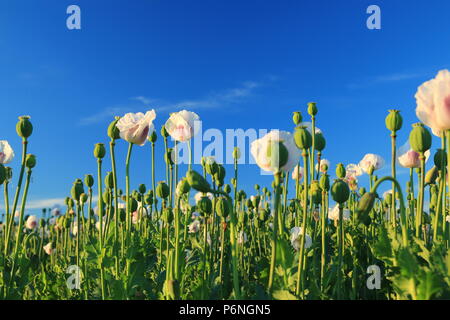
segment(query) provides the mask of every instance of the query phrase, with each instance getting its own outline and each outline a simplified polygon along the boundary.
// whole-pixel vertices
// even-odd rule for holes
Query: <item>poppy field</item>
[[[63,207],[43,208],[41,215],[27,215],[27,205],[33,173],[39,166],[39,157],[28,152],[33,143],[33,131],[40,129],[29,116],[20,116],[15,128],[23,150],[14,150],[7,140],[0,141],[0,184],[4,193],[0,237],[0,299],[37,300],[75,299],[80,300],[261,300],[413,300],[450,299],[450,178],[447,167],[450,157],[450,71],[443,70],[433,79],[422,84],[415,95],[417,124],[404,123],[400,110],[387,110],[384,137],[392,158],[387,161],[367,148],[367,153],[359,163],[339,163],[333,167],[327,159],[327,136],[319,129],[321,116],[320,103],[310,103],[292,115],[292,127],[271,131],[263,137],[252,142],[249,149],[258,169],[272,173],[272,185],[255,185],[251,194],[244,192],[239,162],[241,151],[237,146],[232,152],[233,170],[227,169],[212,156],[202,157],[201,165],[193,166],[191,142],[201,115],[185,110],[173,113],[157,127],[157,110],[116,116],[99,140],[109,144],[97,143],[84,157],[90,157],[97,167],[97,172],[67,182],[67,198]],[[141,148],[151,148],[151,157],[147,162],[153,178],[149,181],[131,181],[130,172],[133,168],[133,154]],[[117,172],[116,144],[127,144],[125,172]],[[179,144],[188,144],[189,163],[178,163]],[[407,183],[399,183],[396,171],[400,167],[410,169]],[[409,131],[409,142],[403,146],[396,140],[399,130]],[[383,166],[390,166],[390,175],[381,177],[378,173]],[[368,185],[359,183],[358,178],[364,175],[369,177]],[[20,170],[14,172],[8,165],[18,161]],[[431,149],[433,139],[441,143],[441,149]],[[155,153],[156,144],[164,145],[164,153]],[[157,174],[166,176],[165,181],[156,181]],[[381,194],[380,186],[392,189]]]

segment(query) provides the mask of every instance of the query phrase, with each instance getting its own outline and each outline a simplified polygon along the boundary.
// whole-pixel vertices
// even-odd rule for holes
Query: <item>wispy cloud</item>
[[[241,102],[255,94],[256,90],[265,84],[264,82],[251,81],[247,81],[235,88],[228,89],[210,93],[207,95],[198,99],[186,99],[173,102],[141,95],[128,99],[131,101],[136,101],[140,103],[138,105],[131,103],[125,106],[109,107],[100,112],[81,119],[79,123],[81,125],[89,125],[101,122],[114,116],[119,115],[136,110],[141,109],[143,105],[154,108],[159,112],[167,112],[182,108],[187,108],[191,110],[220,108],[221,107],[230,106]],[[270,81],[275,81],[275,79],[270,78]]]
[[[350,89],[357,89],[371,86],[379,84],[384,84],[398,82],[422,77],[425,73],[417,73],[405,72],[403,73],[395,73],[383,75],[376,76],[360,80],[360,81],[348,84],[347,87]]]

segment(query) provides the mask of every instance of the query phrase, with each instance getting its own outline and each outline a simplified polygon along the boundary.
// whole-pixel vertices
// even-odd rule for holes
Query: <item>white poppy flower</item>
[[[47,255],[52,255],[54,253],[54,249],[52,247],[52,242],[47,243],[44,247],[43,245],[43,248],[44,250]]]
[[[30,229],[35,229],[37,226],[37,217],[33,215],[30,215],[26,221],[25,226],[26,228],[32,230]]]
[[[329,210],[328,214],[328,218],[331,220],[338,221],[339,219],[339,206],[337,203],[332,210]],[[349,220],[350,218],[350,210],[349,210],[345,208],[343,210],[343,219],[345,220]]]
[[[301,180],[303,177],[303,167],[296,165],[294,168],[293,172],[292,170],[292,175],[291,175],[293,180]]]
[[[420,121],[432,129],[433,134],[440,137],[441,133],[442,132],[450,129],[450,72],[447,70],[441,70],[435,78],[424,83],[419,87],[415,96],[417,105],[416,110],[416,114]]]
[[[409,143],[409,141],[407,141],[404,145],[399,148],[397,152],[397,158],[398,162],[402,167],[407,168],[419,168],[420,164],[419,153],[413,150],[412,149]],[[425,153],[425,161],[427,161],[430,155],[430,151],[428,149]]]
[[[196,113],[185,110],[183,110],[175,113],[171,113],[169,119],[165,122],[165,127],[167,131],[172,138],[177,141],[184,142],[189,140],[198,133],[199,127],[200,118]]]
[[[366,154],[362,160],[360,161],[359,166],[364,172],[369,173],[371,168],[373,168],[373,170],[377,170],[383,167],[385,163],[384,159],[380,156],[375,154]]]
[[[189,229],[189,233],[197,233],[199,231],[200,227],[200,222],[197,220],[195,220],[195,221],[191,223],[188,227]]]
[[[196,202],[200,201],[201,198],[205,196],[206,196],[212,201],[214,196],[213,195],[213,194],[209,192],[205,194],[204,194],[201,192],[197,192],[194,197],[194,198]]]
[[[15,155],[13,150],[12,148],[6,140],[2,140],[1,142],[0,140],[0,164],[6,164],[10,163],[13,159]]]
[[[447,215],[446,218],[446,222],[450,223],[450,215]]]
[[[363,170],[362,169],[359,165],[355,164],[348,164],[346,167],[346,176],[348,177],[352,177],[357,178],[355,177],[360,176],[363,174]]]
[[[297,252],[300,248],[301,242],[301,236],[303,233],[303,231],[302,227],[293,227],[290,232],[291,234],[291,244]],[[304,248],[307,249],[311,247],[312,245],[312,238],[307,234],[305,234],[305,239]]]
[[[156,117],[156,112],[153,110],[146,112],[145,116],[142,112],[136,113],[127,113],[124,117],[120,118],[116,125],[120,132],[120,137],[124,140],[128,142],[142,146],[144,145],[146,141],[149,134],[154,131],[153,121]]]
[[[278,142],[282,143],[288,152],[288,158],[286,163],[279,169],[286,172],[291,170],[298,164],[301,154],[295,143],[294,139],[291,133],[285,131],[273,130],[263,137],[263,138],[253,141],[251,145],[251,151],[252,155],[256,161],[257,165],[262,169],[266,171],[276,172],[278,168],[274,164],[272,160],[268,155],[268,150],[272,142]]]

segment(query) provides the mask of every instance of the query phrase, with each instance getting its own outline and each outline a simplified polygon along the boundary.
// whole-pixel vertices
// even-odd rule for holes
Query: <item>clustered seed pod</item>
[[[392,132],[396,132],[400,130],[402,126],[403,122],[403,120],[399,110],[389,110],[389,113],[385,120],[386,128]]]

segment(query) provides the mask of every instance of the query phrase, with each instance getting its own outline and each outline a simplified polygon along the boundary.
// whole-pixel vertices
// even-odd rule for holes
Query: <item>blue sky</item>
[[[390,152],[389,133],[383,124],[388,109],[400,109],[404,118],[404,128],[399,134],[399,144],[406,142],[412,122],[416,122],[414,94],[421,83],[434,77],[438,70],[449,67],[450,23],[448,16],[450,5],[447,1],[365,1],[361,0],[333,1],[325,0],[309,1],[197,0],[193,1],[55,0],[30,1],[17,0],[0,3],[0,106],[2,123],[0,139],[9,141],[16,151],[16,159],[12,166],[17,170],[20,154],[20,141],[15,132],[17,116],[30,114],[35,130],[30,140],[30,152],[37,155],[38,164],[34,172],[30,195],[33,208],[67,196],[74,179],[96,171],[96,162],[92,155],[93,145],[98,142],[107,143],[106,128],[114,115],[155,109],[157,113],[156,126],[158,130],[171,112],[186,108],[198,113],[202,119],[204,129],[262,128],[292,131],[291,113],[299,109],[306,119],[306,102],[316,101],[320,110],[316,121],[328,140],[324,157],[331,160],[333,168],[336,163],[356,163],[367,153],[378,153],[388,160]],[[132,166],[132,187],[142,183],[150,184],[150,145],[134,150]],[[241,182],[250,194],[254,184],[269,185],[272,178],[261,175],[256,165],[243,165],[240,169]],[[382,30],[368,30],[366,26],[366,8],[373,3],[381,7]],[[82,30],[67,30],[66,25],[66,9],[72,3],[81,7]],[[123,178],[126,144],[118,142],[119,178]],[[160,158],[158,180],[164,179],[164,164]],[[388,167],[378,174],[390,173]],[[105,161],[105,170],[109,169],[109,161]],[[367,180],[364,176],[359,182],[366,184]],[[160,138],[158,150],[163,146]]]

